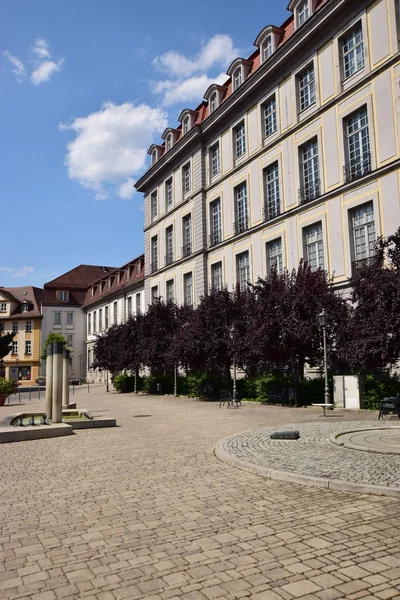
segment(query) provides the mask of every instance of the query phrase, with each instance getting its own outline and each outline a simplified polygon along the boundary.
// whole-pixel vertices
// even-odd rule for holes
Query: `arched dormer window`
[[[151,157],[151,166],[154,166],[156,163],[161,157],[165,147],[154,144],[149,148],[148,153]]]
[[[196,120],[198,113],[189,109],[184,109],[181,113],[178,119],[182,124],[182,135],[185,136],[192,128]]]
[[[268,25],[261,30],[254,43],[256,47],[260,48],[260,58],[262,63],[266,62],[272,55],[275,52],[284,33],[285,32],[281,29],[272,25]]]
[[[169,151],[172,147],[172,134],[170,134],[167,136],[166,143],[166,150]]]
[[[151,155],[151,165],[153,166],[157,161],[157,151],[155,150],[154,149]]]
[[[311,17],[315,10],[317,2],[317,0],[291,0],[288,7],[288,10],[294,13],[294,17],[295,29],[298,29],[300,27]]]
[[[249,72],[252,65],[252,61],[240,58],[238,58],[233,61],[228,69],[227,74],[231,77],[232,81],[232,85],[233,91],[236,91],[242,84],[245,80]]]
[[[178,129],[173,129],[169,127],[163,132],[162,137],[162,139],[165,140],[165,151],[167,152],[172,149],[172,148],[176,142],[179,136],[180,132]]]
[[[213,83],[207,90],[204,96],[205,100],[208,102],[209,108],[209,114],[212,114],[220,105],[227,91],[227,87],[218,85]]]

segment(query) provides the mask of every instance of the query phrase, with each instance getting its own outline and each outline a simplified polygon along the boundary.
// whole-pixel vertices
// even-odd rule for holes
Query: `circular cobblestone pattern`
[[[306,423],[265,428],[232,436],[218,443],[216,447],[216,454],[218,458],[235,466],[274,479],[327,488],[389,495],[400,496],[400,452],[388,457],[377,451],[379,447],[385,448],[387,454],[389,445],[398,447],[400,435],[400,428],[388,422],[383,432],[381,423],[370,423],[366,431],[365,422],[358,421],[351,423],[352,433],[349,432],[349,423]],[[274,432],[295,429],[300,432],[300,438],[296,440],[271,439],[270,435]],[[375,451],[369,452],[359,452],[359,444],[366,451],[370,445]],[[336,439],[344,434],[345,445],[341,445]]]
[[[393,454],[400,455],[400,427],[387,429],[377,430],[352,431],[342,434],[334,438],[334,442],[347,448],[351,449],[384,454]]]

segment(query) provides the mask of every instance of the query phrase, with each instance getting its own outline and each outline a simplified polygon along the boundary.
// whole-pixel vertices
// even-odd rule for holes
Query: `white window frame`
[[[11,354],[14,355],[18,355],[18,341],[12,341],[12,345]]]
[[[104,314],[105,320],[104,318],[105,324],[104,322],[106,332],[109,328],[109,309],[108,305],[104,307]]]
[[[235,236],[248,230],[249,226],[249,206],[248,197],[247,180],[238,185],[234,189],[235,213]]]
[[[282,237],[277,238],[266,243],[267,261],[267,273],[270,274],[275,268],[278,275],[283,274],[283,260]]]
[[[346,146],[345,150],[346,162],[349,166],[350,170],[350,175],[354,175],[354,178],[362,174],[366,168],[368,173],[371,169],[371,154],[368,109],[366,104],[344,118],[344,122]]]
[[[7,312],[7,303],[1,302],[0,305],[0,312],[3,313]]]
[[[342,61],[342,76],[344,81],[348,79],[353,75],[365,67],[365,48],[362,22],[361,20],[356,23],[341,37],[340,42]]]
[[[174,279],[170,279],[166,281],[166,301],[169,302],[173,302],[174,300],[175,295],[174,284]],[[172,294],[171,292],[172,290]]]
[[[188,272],[183,275],[183,281],[184,301],[184,305],[187,306],[193,306],[193,274],[192,272]]]
[[[156,235],[151,238],[151,267],[152,271],[154,271],[158,269],[158,235]]]
[[[214,91],[210,96],[209,104],[210,108],[210,114],[211,114],[215,111],[218,106],[218,95],[216,91]]]
[[[264,218],[266,221],[274,218],[281,214],[281,186],[280,177],[279,162],[277,161],[269,165],[263,170],[264,188]]]
[[[151,287],[151,302],[152,304],[156,303],[159,297],[158,285]]]
[[[262,61],[263,63],[271,57],[274,51],[274,46],[273,35],[271,34],[267,36],[266,37],[262,44]]]
[[[296,9],[296,28],[300,27],[311,17],[310,10],[309,0],[305,0],[301,2],[300,2]]]
[[[140,292],[138,293],[136,293],[136,302],[135,300],[136,308],[135,306],[136,311],[136,315],[140,314],[141,312],[141,296]]]
[[[166,151],[169,151],[172,147],[172,135],[171,133],[167,135],[166,142]]]
[[[243,119],[233,128],[234,134],[234,154],[235,160],[239,159],[246,155],[247,148],[246,139],[246,129],[245,120]]]
[[[182,237],[184,253],[188,257],[192,252],[192,216],[190,212],[182,217]]]
[[[31,355],[32,353],[32,344],[31,340],[25,340],[25,354],[27,354]]]
[[[220,174],[221,168],[220,144],[217,140],[210,148],[209,154],[210,158],[210,173],[212,178]]]
[[[21,307],[21,311],[22,313],[27,312],[28,312],[29,308],[28,303],[24,302]]]
[[[114,301],[113,304],[113,324],[117,324],[118,322],[118,301]]]
[[[99,308],[98,313],[98,321],[99,331],[100,333],[103,329],[103,313],[102,308]]]
[[[90,312],[88,315],[87,327],[88,325],[88,335],[91,335],[92,333],[92,316]]]
[[[62,327],[62,312],[58,311],[54,311],[53,316],[53,325],[57,327]],[[58,319],[57,315],[59,315],[59,319]],[[59,320],[60,321],[58,323],[57,320]]]
[[[298,99],[299,113],[303,112],[316,104],[317,99],[316,92],[316,75],[313,61],[297,74],[297,85]]]
[[[157,218],[158,214],[158,195],[157,190],[154,190],[151,194],[150,198],[151,206],[151,219],[153,220]]]
[[[32,332],[32,322],[33,321],[29,320],[25,322],[25,331],[28,332]]]
[[[70,311],[66,313],[66,327],[73,327],[74,325],[74,312],[70,312]],[[71,317],[72,315],[72,319]]]
[[[320,268],[325,271],[324,239],[322,223],[323,222],[319,221],[318,222],[311,224],[303,229],[304,251],[304,257],[306,262],[311,268],[314,271]]]
[[[171,176],[165,183],[165,193],[166,209],[169,210],[173,205],[173,180]]]
[[[374,208],[373,201],[354,207],[350,212],[350,223],[352,242],[352,256],[355,263],[371,258],[375,253],[375,245],[377,237],[376,232]],[[361,245],[366,248],[357,253],[357,249],[360,245],[360,239],[361,241]]]
[[[222,211],[221,198],[219,197],[210,202],[210,235],[211,247],[222,242]]]
[[[235,70],[232,76],[233,91],[235,91],[242,85],[243,81],[243,70],[242,66],[238,66]]]
[[[265,139],[269,137],[277,132],[277,111],[276,94],[272,94],[261,106],[262,114],[263,138]]]
[[[97,332],[97,312],[95,311],[93,311],[93,334],[96,334]]]
[[[132,314],[132,296],[128,296],[127,299],[127,316],[128,320],[131,316]]]
[[[172,224],[165,229],[165,251],[166,265],[168,265],[172,263],[174,259],[174,229]]]
[[[60,291],[62,290],[58,291],[58,300],[61,302],[68,302],[69,296],[69,292],[67,291]]]
[[[157,151],[155,148],[152,152],[151,157],[151,166],[154,166],[157,161]]]
[[[67,333],[65,337],[66,337],[67,345],[67,347],[72,348],[73,350],[74,346],[74,335],[75,334]]]
[[[220,291],[223,289],[223,270],[222,261],[218,261],[218,262],[212,264],[211,267],[211,287],[213,290]]]
[[[306,195],[310,196],[310,200],[320,195],[321,191],[321,182],[320,178],[321,174],[320,170],[319,149],[319,139],[316,137],[299,147],[299,151],[301,172],[301,187],[304,192],[304,198],[303,202],[307,202]],[[317,190],[316,194],[313,193]]]
[[[248,288],[248,282],[251,281],[250,268],[250,258],[249,251],[247,250],[236,255],[236,262],[237,282],[239,285],[240,292],[245,292]]]
[[[190,128],[190,115],[188,115],[184,117],[182,124],[182,129],[183,135],[185,135],[189,132]]]
[[[185,196],[190,193],[191,189],[191,163],[189,162],[183,166],[182,169],[182,190],[183,196]]]

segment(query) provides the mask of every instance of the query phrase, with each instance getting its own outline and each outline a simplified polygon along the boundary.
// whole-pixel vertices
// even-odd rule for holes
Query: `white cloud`
[[[65,60],[61,58],[56,62],[52,60],[45,60],[32,72],[31,77],[31,81],[34,85],[38,85],[49,80],[54,73],[60,71]]]
[[[5,266],[0,266],[0,272],[12,272],[15,270],[11,267]]]
[[[216,34],[205,44],[194,58],[189,58],[177,52],[170,51],[154,59],[153,64],[156,68],[167,74],[167,79],[151,82],[153,93],[162,95],[162,105],[167,106],[180,103],[191,102],[199,103],[207,88],[213,83],[224,83],[227,78],[225,71],[213,77],[212,72],[216,68],[227,68],[234,58],[238,56],[239,52],[234,46],[232,38],[228,35]]]
[[[22,61],[20,61],[17,57],[13,55],[7,50],[3,52],[3,55],[11,62],[14,67],[12,70],[13,73],[16,77],[19,82],[22,82],[22,79],[25,74],[25,67]]]
[[[96,199],[103,200],[110,195],[116,195],[127,200],[135,191],[130,187],[133,182],[132,178],[145,167],[148,148],[156,137],[160,135],[167,125],[167,114],[159,108],[152,108],[146,104],[136,105],[128,102],[118,105],[107,101],[100,110],[85,117],[75,118],[70,125],[60,124],[60,130],[73,130],[76,136],[67,146],[66,164],[70,178],[76,180],[83,186],[94,191]]]
[[[16,271],[12,273],[12,277],[16,278],[20,278],[25,277],[30,273],[31,273],[34,271],[34,267],[30,266],[23,266]]]
[[[216,34],[205,44],[195,58],[191,59],[177,52],[171,51],[156,57],[153,61],[154,66],[167,73],[169,77],[186,78],[194,73],[207,71],[215,65],[226,67],[238,56],[238,50],[234,47],[232,38],[228,35],[220,34]]]
[[[206,90],[213,83],[223,84],[227,79],[226,73],[222,73],[215,78],[210,78],[206,75],[195,76],[184,80],[168,80],[159,82],[155,85],[154,92],[163,93],[162,105],[169,106],[177,103],[194,102],[199,103],[203,97]]]
[[[36,56],[36,58],[40,60],[49,59],[51,58],[51,55],[49,51],[49,43],[46,39],[42,38],[38,38],[35,42],[32,48],[31,49],[32,53]]]
[[[129,178],[126,182],[122,183],[119,187],[118,192],[119,197],[123,199],[131,199],[133,196],[135,192],[134,185],[135,181],[131,178]]]

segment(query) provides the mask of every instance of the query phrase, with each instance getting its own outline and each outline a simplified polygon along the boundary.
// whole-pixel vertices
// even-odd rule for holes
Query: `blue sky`
[[[250,13],[247,5],[237,0],[226,3],[206,0],[196,5],[179,0],[136,3],[132,0],[70,0],[62,2],[51,0],[2,0],[0,8],[0,165],[0,195],[2,210],[0,254],[0,286],[41,285],[80,263],[120,266],[143,251],[143,198],[131,187],[148,165],[147,149],[153,141],[157,141],[167,125],[176,126],[180,110],[197,106],[210,82],[221,80],[233,57],[250,55],[256,35],[267,24],[280,25],[289,15],[284,0],[254,5]]]

